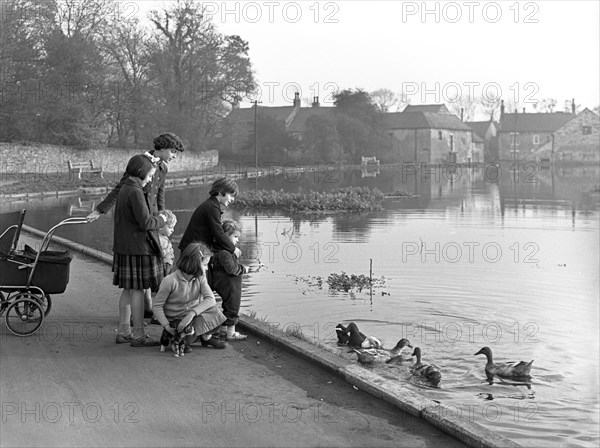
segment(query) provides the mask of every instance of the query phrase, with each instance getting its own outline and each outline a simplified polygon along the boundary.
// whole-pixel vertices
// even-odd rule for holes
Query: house
[[[465,122],[473,131],[476,136],[484,142],[484,147],[483,152],[485,162],[498,160],[498,141],[497,136],[498,128],[498,124],[492,120],[487,121],[477,121]]]
[[[571,113],[564,112],[546,113],[517,113],[504,113],[504,105],[502,101],[501,106],[501,113],[498,132],[498,154],[500,160],[520,160],[529,158],[530,154],[535,152],[552,140],[552,135],[559,129],[575,117],[575,106],[573,102]]]
[[[429,113],[448,114],[452,114],[448,109],[445,104],[435,104],[413,105],[408,104],[402,112],[424,112]]]
[[[240,150],[245,146],[254,133],[255,114],[262,115],[270,117],[283,124],[284,128],[292,135],[301,140],[306,128],[306,122],[310,117],[320,115],[331,114],[334,108],[330,107],[320,107],[319,97],[313,97],[312,107],[306,108],[301,108],[301,101],[298,93],[296,91],[292,106],[269,107],[271,106],[257,106],[256,111],[254,106],[242,109],[235,106],[228,116],[224,120],[223,127],[227,132],[221,132],[221,151],[226,154],[235,155],[239,154]]]
[[[483,162],[483,152],[473,145],[473,130],[453,114],[416,111],[388,113],[384,115],[384,125],[388,132],[393,151],[397,153],[403,162],[425,163],[429,164],[444,163],[458,163]]]
[[[565,162],[569,162],[596,163],[600,162],[600,116],[586,108],[551,134],[551,138],[540,147],[529,154],[527,158],[538,161]]]

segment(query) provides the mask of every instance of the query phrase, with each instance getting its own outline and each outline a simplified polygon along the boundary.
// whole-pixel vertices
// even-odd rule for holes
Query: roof
[[[266,115],[281,121],[286,121],[293,111],[295,107],[291,106],[272,107],[266,106],[258,106],[258,113]],[[254,106],[249,108],[233,109],[227,119],[240,122],[253,122],[254,118]]]
[[[472,129],[454,115],[450,114],[446,114],[423,112],[401,112],[399,113],[388,113],[384,115],[384,126],[388,129],[434,129],[457,130],[472,132]]]
[[[434,104],[412,105],[408,104],[402,112],[421,112],[438,113],[442,113],[449,114],[450,113],[445,104]]]
[[[465,122],[465,124],[471,128],[473,130],[474,134],[483,139],[485,139],[488,130],[492,122],[489,120],[485,121],[477,121]]]
[[[485,143],[485,140],[478,135],[474,132],[473,131],[472,137],[472,141],[475,143]]]
[[[315,116],[320,116],[324,115],[329,114],[333,115],[335,111],[335,107],[311,107],[309,108],[300,108],[297,113],[288,127],[288,131],[293,132],[302,132],[306,130],[306,123],[309,118]]]
[[[553,113],[506,113],[501,116],[499,132],[554,132],[576,116],[572,114],[564,112],[557,112]]]

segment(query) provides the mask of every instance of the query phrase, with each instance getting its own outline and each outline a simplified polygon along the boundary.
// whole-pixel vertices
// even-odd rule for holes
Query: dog
[[[169,346],[174,353],[174,357],[183,357],[186,344],[186,337],[194,334],[195,332],[193,325],[191,323],[184,328],[183,331],[178,331],[177,329],[182,319],[177,319],[170,321],[170,326],[175,329],[175,335],[173,335],[164,328],[160,339],[160,352],[164,352],[166,347]]]

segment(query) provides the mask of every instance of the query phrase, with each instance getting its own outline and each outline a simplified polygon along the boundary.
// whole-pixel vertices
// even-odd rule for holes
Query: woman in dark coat
[[[178,247],[182,252],[191,242],[203,242],[215,252],[221,250],[225,250],[239,257],[241,253],[240,249],[234,245],[224,232],[222,227],[221,216],[223,212],[222,207],[226,207],[234,201],[235,197],[239,192],[236,182],[231,179],[225,178],[219,178],[213,182],[209,195],[210,197],[197,207],[192,216],[182,238]],[[209,264],[208,273],[208,282],[212,288],[212,268]]]
[[[158,342],[146,336],[143,323],[144,309],[144,289],[150,289],[156,292],[164,275],[164,271],[161,257],[151,246],[148,239],[148,230],[157,230],[165,225],[167,219],[165,215],[152,216],[143,189],[155,173],[156,167],[148,155],[136,155],[130,159],[126,169],[127,179],[123,182],[118,195],[114,212],[113,275],[113,284],[123,289],[119,303],[119,311],[120,319],[116,342],[121,343],[130,342],[131,346],[137,347],[158,345]],[[130,320],[133,316],[134,333],[131,333]]]

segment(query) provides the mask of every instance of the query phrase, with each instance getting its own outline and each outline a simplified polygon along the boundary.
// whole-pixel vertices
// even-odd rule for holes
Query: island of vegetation
[[[382,202],[385,196],[380,190],[363,187],[347,187],[325,192],[312,191],[305,193],[292,193],[281,190],[242,190],[231,206],[237,209],[245,209],[249,208],[265,210],[281,211],[291,213],[322,213],[378,211],[383,209]]]

